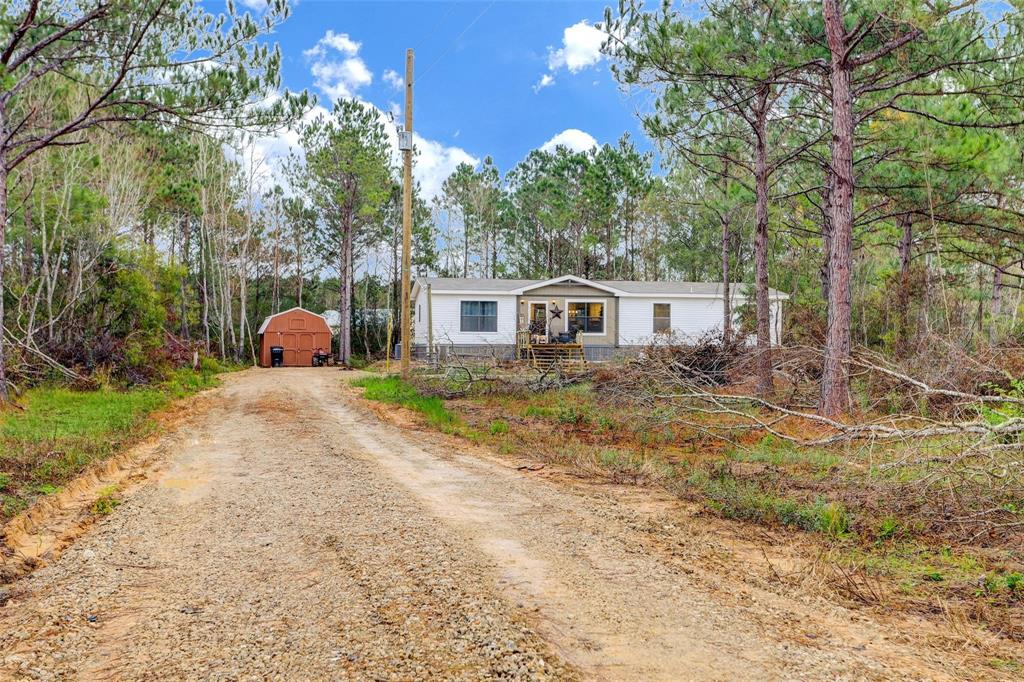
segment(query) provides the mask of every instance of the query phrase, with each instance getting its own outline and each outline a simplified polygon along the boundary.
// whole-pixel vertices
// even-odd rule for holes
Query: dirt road
[[[654,494],[560,482],[475,454],[467,454],[443,438],[381,422],[352,398],[345,373],[330,369],[252,370],[227,377],[203,411],[164,439],[165,463],[53,563],[8,587],[0,613],[0,677],[46,679],[624,679],[628,680],[953,678],[996,673],[961,668],[938,647],[923,648],[907,636],[908,622],[884,624],[823,601],[789,599],[772,591],[729,585],[685,560],[686,550],[711,541],[676,530]],[[652,550],[652,527],[673,537],[677,552]]]

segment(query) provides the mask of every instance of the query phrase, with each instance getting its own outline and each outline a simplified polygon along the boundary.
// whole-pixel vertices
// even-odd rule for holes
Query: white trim
[[[580,298],[571,298],[565,297],[566,308],[565,311],[566,317],[565,324],[567,332],[571,317],[569,313],[570,304],[576,302],[588,303],[597,302],[601,302],[603,307],[602,309],[603,331],[599,333],[593,332],[579,332],[584,336],[604,336],[608,335],[608,311],[607,298],[588,297]]]
[[[545,335],[550,336],[550,331],[549,304],[547,300],[527,300],[527,330],[532,323],[532,307],[536,304],[544,306],[545,311],[544,315],[545,323]]]
[[[672,303],[671,301],[656,299],[652,299],[650,303],[651,305],[652,334],[659,334],[665,332],[654,329],[654,324],[658,317],[654,314],[655,312],[654,306],[659,305],[668,305],[669,309],[668,324],[669,322],[668,333],[671,334],[673,330],[672,325]]]
[[[456,289],[448,290],[433,288],[431,293],[452,296],[511,296],[516,295],[514,290],[464,290]]]
[[[720,294],[668,293],[651,293],[609,292],[620,298],[652,298],[656,297],[667,298],[683,298],[692,299],[723,300],[724,296]],[[452,295],[490,296],[499,295],[522,295],[518,289],[502,290],[445,290],[433,288],[433,294]],[[769,300],[776,301],[783,301],[791,299],[788,294],[781,292],[777,294],[770,294]],[[747,297],[737,294],[731,294],[731,300],[736,301],[742,301]]]
[[[685,298],[723,300],[724,296],[720,293],[666,292],[631,292],[610,287],[569,275],[518,288],[478,290],[462,289],[443,289],[433,286],[432,293],[447,295],[471,295],[482,296],[505,295],[521,295],[536,288],[553,285],[569,280],[601,290],[621,298]],[[733,283],[730,294],[733,300],[741,300],[746,298],[745,292],[740,289],[745,285]],[[784,301],[792,298],[787,293],[777,291],[769,294],[769,300],[776,301]],[[420,284],[418,280],[413,286],[411,298],[416,298],[420,289]]]
[[[498,311],[499,305],[498,299],[488,299],[486,300],[473,298],[475,299],[459,299],[459,334],[466,334],[497,335],[501,333],[499,330],[500,325],[498,323],[500,316]],[[481,330],[477,331],[472,330],[468,331],[462,329],[462,304],[467,302],[474,303],[495,303],[495,311],[496,327],[494,331],[485,331]],[[482,315],[474,317],[486,317]]]
[[[520,288],[510,292],[519,295],[523,295],[527,292],[536,289],[559,284],[569,281],[578,284],[587,286],[619,296],[626,294],[623,291],[579,277],[572,275],[564,275]]]

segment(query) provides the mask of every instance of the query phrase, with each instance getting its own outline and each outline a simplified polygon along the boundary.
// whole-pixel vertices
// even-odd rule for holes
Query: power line
[[[421,80],[431,71],[433,67],[445,57],[459,40],[468,33],[468,32],[498,0],[492,0],[463,30],[455,39],[450,42],[443,52],[426,67],[416,79]]]
[[[413,48],[414,52],[418,52],[420,47],[432,36],[436,35],[437,30],[453,12],[458,5],[459,4],[454,2],[449,5],[448,10],[433,24],[429,30],[423,33],[423,36],[417,44]]]

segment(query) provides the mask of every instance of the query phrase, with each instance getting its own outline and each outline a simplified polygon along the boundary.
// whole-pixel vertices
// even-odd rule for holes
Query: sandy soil
[[[974,679],[1001,674],[914,633],[935,633],[932,625],[916,621],[878,618],[819,599],[800,599],[736,579],[736,550],[720,546],[723,539],[676,524],[672,504],[655,493],[565,480],[464,449],[452,440],[380,421],[343,384],[352,375],[332,369],[289,369],[235,373],[202,402],[203,410],[160,442],[165,462],[126,494],[124,504],[92,526],[50,564],[0,590],[0,678],[45,679],[612,679],[635,680],[728,679]]]

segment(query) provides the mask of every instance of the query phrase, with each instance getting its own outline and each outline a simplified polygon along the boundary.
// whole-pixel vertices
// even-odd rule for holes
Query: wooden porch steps
[[[550,344],[531,344],[522,350],[521,357],[529,361],[536,367],[546,369],[557,363],[564,367],[581,369],[586,367],[587,363],[585,357],[582,344],[575,343],[565,344],[548,343]]]

